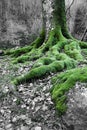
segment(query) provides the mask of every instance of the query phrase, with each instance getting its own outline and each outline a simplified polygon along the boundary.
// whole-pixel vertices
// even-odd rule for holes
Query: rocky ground
[[[30,83],[18,86],[15,91],[15,88],[11,83],[10,81],[16,76],[27,72],[31,67],[33,63],[25,65],[21,65],[21,64],[13,66],[10,61],[11,61],[10,57],[0,56],[0,130],[59,130],[57,129],[61,130],[62,129],[60,123],[59,124],[60,119],[59,119],[55,110],[55,108],[52,101],[51,102],[51,98],[49,90],[51,86],[50,79],[53,76],[45,77],[44,79],[34,80]]]
[[[51,100],[51,96],[49,91],[51,87],[51,78],[53,74],[49,76],[42,79],[35,80],[33,79],[31,83],[29,83],[22,85],[22,84],[15,88],[11,83],[11,80],[15,77],[22,74],[27,72],[32,67],[33,63],[33,61],[30,65],[29,63],[16,65],[12,66],[14,65],[11,62],[11,58],[6,56],[0,56],[0,130],[87,130],[87,111],[86,113],[87,107],[87,90],[86,88],[87,84],[77,83],[73,89],[69,91],[68,96],[68,100],[67,106],[68,104],[68,109],[65,115],[60,118],[58,118],[57,111],[56,111],[53,103]]]

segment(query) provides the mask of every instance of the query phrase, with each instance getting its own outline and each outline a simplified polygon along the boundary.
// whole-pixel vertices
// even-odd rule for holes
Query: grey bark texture
[[[46,37],[47,37],[49,32],[52,28],[52,14],[53,10],[52,5],[53,1],[51,0],[42,0],[42,6],[43,10],[42,8],[43,12],[43,18],[45,26],[46,32]]]

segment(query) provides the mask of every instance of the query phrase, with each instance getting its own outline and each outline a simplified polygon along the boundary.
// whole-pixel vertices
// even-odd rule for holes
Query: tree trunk
[[[60,35],[60,33],[66,37],[67,38],[71,38],[70,34],[68,32],[67,23],[66,25],[66,20],[65,5],[65,1],[63,0],[59,1],[61,0],[53,0],[55,1],[49,0],[43,0],[42,4],[43,4],[42,8],[43,6],[43,12],[44,16],[43,14],[44,18],[44,22],[46,26],[46,36],[48,36],[49,31],[54,28],[56,28],[57,31]]]

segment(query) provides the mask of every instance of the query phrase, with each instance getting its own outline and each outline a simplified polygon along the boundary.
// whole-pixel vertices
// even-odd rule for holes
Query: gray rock
[[[2,128],[0,128],[0,130],[5,130]]]
[[[26,126],[21,125],[21,130],[28,130],[30,129]]]
[[[85,83],[76,83],[75,87],[71,90],[69,91],[68,98],[68,104],[67,102],[68,109],[66,113],[62,118],[63,118],[63,123],[64,121],[66,125],[69,130],[87,130],[87,87],[86,89],[87,84]]]
[[[7,124],[6,126],[6,130],[8,130],[12,128],[12,124]]]
[[[40,126],[36,126],[35,129],[36,130],[41,130],[41,127]]]
[[[2,109],[0,110],[1,114],[4,114],[5,110],[4,112],[4,109]]]
[[[2,50],[0,50],[0,55],[3,55],[4,53],[4,51]]]
[[[44,104],[42,107],[43,112],[44,111],[48,110],[48,107]]]
[[[17,120],[17,118],[15,117],[13,117],[12,122],[16,122]]]

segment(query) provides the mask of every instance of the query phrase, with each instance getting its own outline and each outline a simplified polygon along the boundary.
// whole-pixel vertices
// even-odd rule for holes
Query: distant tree
[[[86,9],[85,10],[84,6],[82,6],[78,8],[77,9],[75,17],[74,25],[73,34],[77,35],[79,39],[84,40],[84,36],[86,32],[86,27],[85,29],[86,25],[86,20],[87,16]]]

